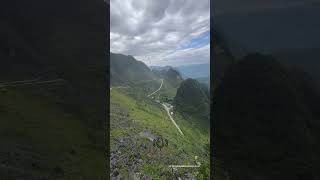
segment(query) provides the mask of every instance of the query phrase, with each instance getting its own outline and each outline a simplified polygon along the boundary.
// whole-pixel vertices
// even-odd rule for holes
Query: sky
[[[210,62],[210,0],[121,0],[110,0],[110,46],[111,52],[134,56],[138,60],[142,61],[148,65],[166,66],[165,65],[175,66],[193,64],[204,64]]]
[[[213,13],[210,15],[213,17],[214,27],[217,31],[223,32],[225,41],[226,39],[229,47],[235,56],[241,56],[251,52],[256,52],[272,54],[278,54],[279,52],[297,49],[301,49],[320,48],[320,37],[318,36],[320,28],[320,23],[319,19],[320,15],[320,0],[235,0],[213,0]]]
[[[283,9],[294,8],[319,4],[320,0],[240,0],[242,1],[236,0],[215,0],[213,4],[214,8],[214,14],[217,15],[240,13],[247,13],[256,12],[267,11],[277,9]]]

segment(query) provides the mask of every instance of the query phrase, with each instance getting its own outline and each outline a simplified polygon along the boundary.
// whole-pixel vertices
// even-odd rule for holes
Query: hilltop
[[[234,64],[226,71],[223,79],[217,88],[214,94],[215,143],[216,147],[216,152],[215,156],[225,169],[229,169],[232,175],[241,179],[253,179],[257,177],[269,179],[283,179],[284,176],[288,179],[299,179],[299,177],[304,177],[304,179],[315,176],[315,170],[319,165],[317,155],[319,145],[317,141],[320,136],[318,132],[319,127],[318,120],[319,118],[318,109],[315,105],[320,102],[319,96],[313,88],[312,84],[304,74],[289,70],[271,56],[256,54],[249,54]]]
[[[180,112],[185,115],[192,116],[201,120],[200,122],[194,122],[197,124],[203,125],[203,127],[210,127],[209,118],[210,107],[209,104],[209,98],[210,100],[208,88],[204,85],[200,84],[198,81],[189,78],[183,81],[180,86],[177,90],[176,96],[174,98],[173,103],[175,107],[175,110]]]
[[[128,55],[128,56],[120,54],[110,53],[110,79],[111,85],[124,84],[129,83],[135,81],[151,80],[155,78],[155,76],[151,71],[151,69],[142,62],[141,61],[137,61],[133,56]]]

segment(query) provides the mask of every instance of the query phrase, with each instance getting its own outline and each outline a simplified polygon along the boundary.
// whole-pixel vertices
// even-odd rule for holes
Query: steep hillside
[[[311,78],[315,81],[316,85],[319,89],[320,91],[320,71],[319,73],[320,65],[320,61],[319,48],[311,48],[307,49],[290,49],[279,51],[281,52],[274,53],[274,56],[277,57],[282,64],[291,69],[298,69],[301,71],[307,72]]]
[[[104,41],[107,15],[104,2],[96,0],[92,1],[83,0],[77,1],[45,1],[36,0],[31,2],[23,1],[19,2],[15,1],[5,2],[0,8],[0,41],[0,56],[1,60],[0,73],[0,120],[0,136],[2,144],[0,150],[0,170],[1,178],[10,179],[106,179],[105,167],[106,163],[105,152],[105,132],[106,102],[104,98],[106,94],[106,62],[104,53]],[[14,81],[35,80],[40,81],[48,81],[62,78],[62,83],[35,84],[29,83],[12,85]],[[11,82],[11,86],[5,85]]]
[[[209,92],[206,86],[202,85],[197,81],[193,79],[185,79],[181,84],[177,91],[176,95],[173,101],[174,107],[175,105],[175,110],[181,112],[181,113],[186,115],[195,117],[200,119],[199,122],[195,122],[193,123],[199,124],[204,126],[202,127],[209,127],[209,113],[210,109],[209,102]]]
[[[213,43],[214,48],[214,52],[213,56],[211,56],[213,60],[211,61],[213,62],[212,64],[213,84],[213,89],[214,91],[218,85],[219,87],[219,85],[222,80],[224,76],[225,71],[227,71],[230,66],[236,61],[230,52],[230,51],[228,47],[228,44],[226,43],[222,34],[216,31],[214,31],[215,36],[214,37],[214,45]]]
[[[153,68],[151,72],[147,71],[147,76],[150,72],[153,78],[145,78],[139,77],[139,80],[135,80],[131,77],[126,79],[126,85],[115,86],[111,88],[110,106],[111,122],[110,144],[111,152],[111,178],[138,179],[172,179],[176,178],[187,179],[209,179],[209,141],[210,137],[208,132],[196,126],[194,122],[199,122],[198,117],[186,117],[178,111],[173,111],[172,101],[182,80],[180,73],[176,70],[170,67],[164,68]],[[123,72],[125,68],[131,70],[144,76],[145,68],[141,69],[142,65],[137,66],[137,62],[126,56],[120,55],[127,58],[127,66],[118,66],[118,63],[111,63],[110,71],[114,71],[118,67],[117,72]],[[201,163],[200,167],[190,168],[178,168],[172,171],[169,165],[193,165],[197,166],[197,162]],[[160,148],[156,144],[159,138],[167,141],[167,145]],[[199,84],[199,88],[205,87]],[[138,77],[134,73],[132,76]]]
[[[318,108],[314,106],[320,102],[319,96],[305,79],[304,75],[291,72],[285,68],[272,57],[256,54],[252,54],[245,57],[229,69],[225,74],[224,78],[214,93],[214,117],[215,121],[214,126],[215,138],[214,140],[216,149],[215,153],[215,157],[222,167],[227,171],[232,178],[249,180],[252,179],[311,179],[319,176],[316,170],[319,165],[318,157],[319,147],[319,119]]]
[[[155,78],[154,74],[151,71],[148,66],[146,66],[143,62],[139,61],[137,61],[134,57],[125,55],[119,54],[110,53],[110,81],[111,85],[116,85],[125,84],[136,81],[151,80]]]
[[[176,68],[169,66],[164,66],[166,67],[161,67],[155,68],[155,66],[152,70],[152,72],[160,78],[165,79],[172,87],[177,88],[183,79],[181,74]]]
[[[135,178],[148,179],[174,179],[174,177],[179,177],[183,179],[191,178],[208,179],[209,173],[209,134],[194,126],[191,122],[196,121],[195,119],[190,117],[188,122],[179,112],[175,112],[172,116],[181,129],[184,135],[182,136],[169,118],[168,114],[160,103],[146,96],[152,92],[144,93],[143,88],[138,84],[133,87],[127,88],[113,88],[111,91],[110,107],[111,117],[111,132],[110,136],[111,162],[111,172],[110,177],[115,178],[121,177],[127,179]],[[168,165],[182,165],[187,164],[192,165],[196,165],[195,161],[201,162],[201,168],[178,168],[174,172]],[[155,138],[163,138],[168,140],[168,146],[160,148],[154,145]],[[155,97],[162,96],[162,93],[154,95]]]
[[[170,99],[171,102],[172,100],[176,94],[177,89],[183,80],[182,76],[178,70],[173,67],[169,66],[164,66],[166,67],[157,68],[153,68],[152,72],[160,79],[163,79],[163,87],[160,91],[160,95],[161,93],[163,98],[164,97]]]
[[[175,88],[177,88],[181,82],[182,80],[182,78],[179,72],[179,71],[176,70],[172,68],[169,68],[164,74],[164,80],[165,80],[170,83],[170,85],[174,87]]]

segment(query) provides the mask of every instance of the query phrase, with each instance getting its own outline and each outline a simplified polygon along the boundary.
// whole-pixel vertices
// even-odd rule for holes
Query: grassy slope
[[[111,94],[111,150],[115,149],[118,142],[117,137],[121,136],[125,137],[126,136],[136,137],[134,143],[135,141],[137,147],[143,144],[147,144],[152,146],[152,142],[139,137],[139,132],[146,130],[150,131],[157,136],[161,136],[169,140],[169,146],[161,150],[150,147],[152,151],[153,148],[156,154],[148,153],[149,151],[142,149],[137,149],[141,152],[143,161],[140,165],[138,171],[142,174],[147,174],[156,179],[160,178],[160,172],[167,172],[171,170],[168,167],[169,164],[194,164],[194,157],[198,156],[201,163],[208,163],[209,159],[209,151],[206,147],[206,144],[209,144],[209,134],[204,133],[192,126],[189,122],[182,119],[180,115],[175,115],[175,119],[185,135],[183,138],[180,134],[170,120],[165,110],[158,104],[145,97],[145,93],[138,94],[138,90],[134,88],[132,89],[112,89]],[[122,113],[122,119],[126,118],[129,125],[125,128],[115,125],[120,122],[121,118]],[[196,170],[186,169],[180,169],[181,173],[189,172],[196,173]],[[126,166],[122,166],[122,174],[127,174]],[[135,94],[135,98],[131,96]],[[124,156],[130,156],[128,154]],[[160,86],[158,85],[156,89]]]
[[[0,175],[1,173],[11,179],[25,177],[52,179],[102,179],[105,165],[105,158],[101,152],[92,147],[93,144],[88,137],[89,131],[84,124],[71,114],[64,111],[59,107],[49,95],[45,95],[39,96],[40,90],[36,93],[30,88],[13,88],[6,92],[0,93],[0,110],[1,118],[0,123],[1,133],[0,137],[2,147],[0,151],[2,158]]]

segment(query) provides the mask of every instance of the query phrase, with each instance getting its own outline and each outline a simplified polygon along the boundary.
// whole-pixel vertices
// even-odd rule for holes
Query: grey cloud
[[[114,52],[132,55],[145,61],[150,64],[164,62],[164,57],[169,53],[173,51],[181,45],[181,43],[187,42],[201,33],[210,29],[210,13],[209,0],[200,0],[196,1],[192,0],[111,0],[110,6],[111,22],[111,39],[110,43],[111,51]],[[174,61],[174,59],[170,59],[169,61]]]
[[[319,0],[240,0],[242,1],[236,0],[215,0],[213,5],[215,14],[219,15],[223,14],[234,13],[243,13],[259,11],[266,11],[270,9],[289,8],[302,6],[306,6],[310,5],[315,2],[319,2]]]

